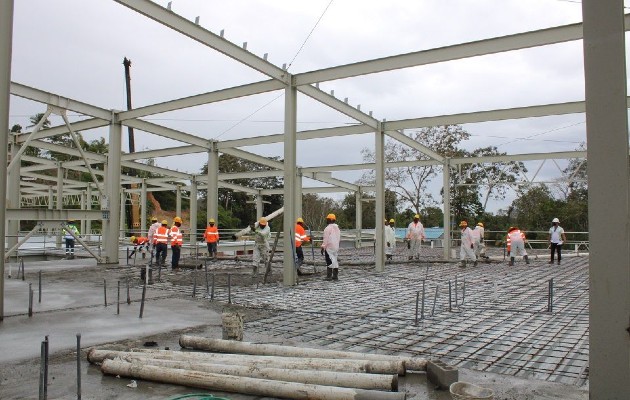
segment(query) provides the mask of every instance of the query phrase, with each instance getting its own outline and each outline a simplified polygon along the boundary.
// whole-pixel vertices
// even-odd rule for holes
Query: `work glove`
[[[410,241],[407,241],[407,247],[409,250],[411,246]]]
[[[320,249],[321,255],[324,255],[325,253],[325,249],[323,248]]]
[[[472,243],[470,246],[471,249],[474,249],[474,245]]]
[[[391,247],[390,242],[387,242],[387,247]]]
[[[251,224],[250,227],[251,231],[255,231],[255,224]]]

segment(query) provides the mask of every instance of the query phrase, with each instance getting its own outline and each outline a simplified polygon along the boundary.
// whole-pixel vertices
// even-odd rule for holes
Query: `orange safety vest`
[[[170,231],[171,245],[172,246],[181,246],[183,243],[183,235],[181,232],[179,227],[175,226],[173,226]]]
[[[169,235],[169,231],[168,227],[160,226],[157,230],[154,235],[154,243],[157,244],[166,244],[168,243]]]
[[[300,224],[296,224],[295,229],[295,246],[300,248],[303,242],[307,242],[311,239],[306,235],[305,230]]]
[[[506,243],[507,241],[507,251],[510,251],[511,249],[511,244],[512,240],[511,236],[514,235],[515,235],[516,238],[519,234],[523,241],[525,241],[526,240],[524,232],[521,231],[517,229],[518,230],[514,230],[508,233]]]
[[[137,237],[135,243],[134,241],[134,245],[139,245],[137,246],[143,245],[148,242],[148,238],[144,237]]]
[[[205,231],[204,234],[204,239],[205,237],[207,243],[215,243],[219,240],[219,236],[218,229],[216,226],[211,226],[213,227],[208,226]]]

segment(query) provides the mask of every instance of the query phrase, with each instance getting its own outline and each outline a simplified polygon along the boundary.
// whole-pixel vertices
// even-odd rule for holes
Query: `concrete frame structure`
[[[0,227],[0,237],[16,234],[17,219],[57,220],[69,218],[104,219],[105,262],[117,262],[119,207],[113,203],[120,197],[121,183],[142,183],[139,178],[121,175],[122,166],[163,175],[168,178],[146,179],[140,191],[171,190],[208,190],[208,216],[217,218],[217,188],[226,187],[261,197],[278,191],[241,187],[224,181],[238,177],[268,176],[264,174],[218,174],[218,153],[225,153],[271,167],[269,174],[284,177],[284,231],[289,232],[299,211],[295,193],[302,175],[334,186],[303,189],[303,193],[342,191],[376,192],[376,221],[383,220],[384,169],[407,163],[384,163],[383,148],[385,135],[423,152],[428,162],[443,165],[443,184],[447,190],[452,166],[462,163],[584,157],[583,152],[564,152],[560,154],[534,154],[468,159],[447,159],[407,137],[401,130],[451,124],[460,124],[578,113],[587,113],[590,200],[589,207],[591,234],[591,280],[591,392],[593,398],[626,398],[630,393],[630,287],[630,231],[627,223],[619,228],[614,243],[606,236],[610,229],[629,216],[629,187],[625,36],[630,16],[623,16],[623,1],[598,2],[594,0],[583,0],[584,23],[574,24],[371,60],[302,73],[293,74],[148,0],[113,0],[118,3],[266,75],[267,80],[125,111],[108,110],[10,81],[13,0],[0,1],[0,125],[8,126],[9,94],[33,100],[62,111],[68,110],[90,117],[83,121],[15,136],[14,144],[22,149],[29,145],[73,155],[83,159],[57,165],[44,160],[15,156],[39,164],[20,169],[20,176],[51,180],[49,176],[38,174],[42,169],[67,168],[90,173],[103,179],[91,184],[70,181],[59,174],[57,209],[19,210],[7,196],[8,168],[0,174],[0,184],[10,207],[0,209],[0,216],[11,222],[6,233],[4,223]],[[542,105],[382,122],[319,89],[318,83],[345,78],[578,40],[584,40],[586,101]],[[138,119],[153,114],[278,90],[285,90],[285,126],[282,134],[217,142]],[[369,133],[374,133],[376,162],[372,164],[325,166],[299,169],[296,163],[296,140]],[[297,91],[356,120],[358,125],[299,132],[296,128]],[[86,153],[41,141],[44,137],[110,126],[108,155]],[[132,160],[195,153],[208,152],[208,174],[205,181],[198,176],[143,164]],[[122,125],[186,143],[182,147],[125,154],[121,152]],[[376,169],[375,188],[362,187],[331,177],[330,172],[366,168]],[[88,193],[88,204],[92,204],[91,185],[102,191],[99,210],[63,210],[63,195]],[[269,143],[284,143],[284,163],[243,151],[239,147]],[[51,185],[32,184],[22,181],[22,196],[48,198],[51,207]],[[382,224],[376,223],[376,268],[383,271]],[[284,283],[291,286],[296,282],[291,253],[286,251]],[[3,316],[4,259],[0,258],[0,321]],[[444,221],[447,237],[450,225],[449,204],[447,195]],[[284,235],[285,249],[293,245],[292,235]],[[2,152],[0,165],[7,166],[7,154]],[[102,171],[92,170],[89,165],[104,164]],[[448,257],[449,245],[447,240],[443,254]],[[8,146],[8,135],[2,135],[3,143]]]

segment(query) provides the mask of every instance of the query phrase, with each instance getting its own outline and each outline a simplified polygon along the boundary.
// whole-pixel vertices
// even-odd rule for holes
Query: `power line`
[[[279,98],[285,95],[283,91],[281,94],[268,102],[253,112],[230,127],[214,138],[214,139],[218,139],[219,138],[237,126],[244,122],[249,118],[266,107],[268,106]]]
[[[585,121],[582,121],[577,123],[552,129],[547,131],[542,132],[522,138],[518,138],[498,145],[496,146],[497,148],[505,145],[520,141],[526,140],[546,134],[563,129],[569,128],[575,126],[580,125],[585,123]]]
[[[287,71],[288,71],[292,64],[303,48],[314,31],[323,17],[334,0],[330,0],[330,1],[326,7],[313,27],[302,44],[297,52],[293,58],[290,62],[287,67]]]

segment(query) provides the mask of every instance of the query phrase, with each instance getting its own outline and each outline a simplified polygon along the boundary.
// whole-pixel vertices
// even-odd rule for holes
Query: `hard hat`
[[[484,227],[483,223],[482,222],[478,222],[477,225],[477,226]]]
[[[168,223],[168,221],[166,220],[162,220],[161,223],[163,225],[167,225]]]
[[[175,222],[173,223],[182,223],[182,219],[179,217],[175,217],[173,221]]]
[[[259,220],[259,225],[266,225],[267,223],[267,219],[263,217],[262,216]]]
[[[210,219],[209,219],[208,223],[214,224],[215,222],[216,221],[212,218]]]
[[[67,222],[72,224],[72,223],[76,222],[72,219],[68,219],[68,221]]]
[[[151,216],[151,221],[153,222],[157,222],[158,221],[157,217],[153,216],[152,218]]]
[[[559,223],[559,219],[558,218],[554,218],[552,221],[552,223]]]
[[[326,219],[336,220],[336,218],[335,214],[334,214],[331,213],[327,215]]]
[[[390,223],[394,223],[395,221],[395,219],[393,218],[389,220]]]
[[[137,239],[136,238],[135,236],[131,236],[130,239],[131,242],[133,242]]]
[[[467,221],[461,221],[459,225],[460,227],[464,227],[468,226]]]
[[[414,219],[420,219],[420,215],[419,214],[415,214],[414,217]]]
[[[296,223],[304,223],[304,221],[300,216],[298,219],[297,217]]]

